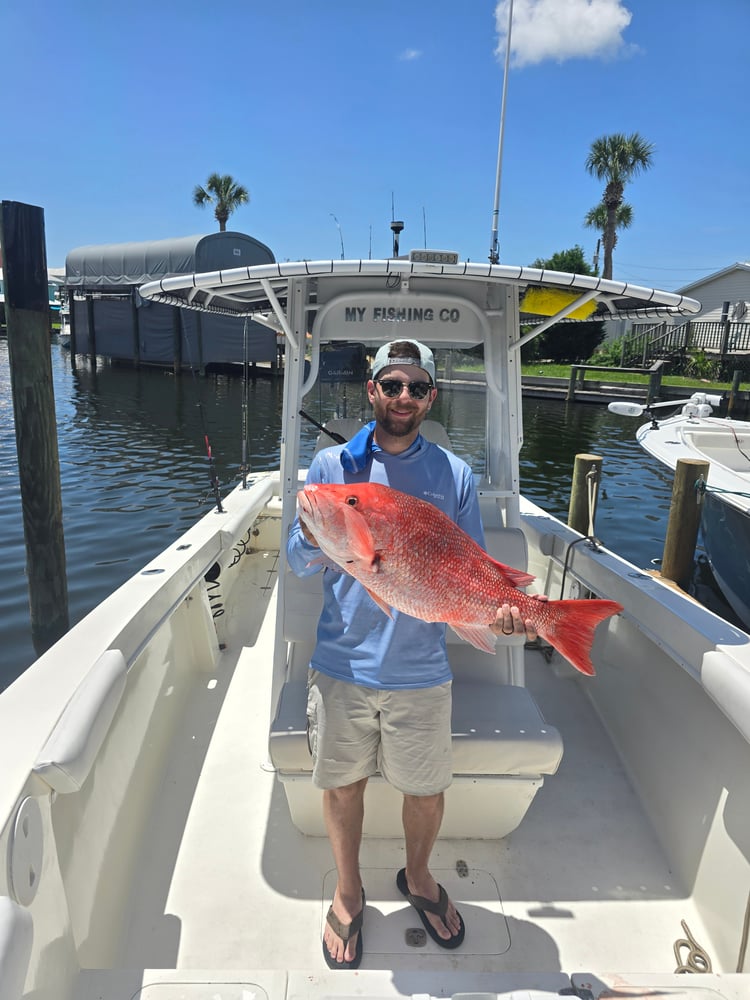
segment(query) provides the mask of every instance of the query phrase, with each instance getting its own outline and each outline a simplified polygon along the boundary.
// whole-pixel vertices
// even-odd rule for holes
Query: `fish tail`
[[[578,600],[547,601],[547,606],[553,617],[552,623],[538,626],[538,632],[575,667],[584,674],[594,676],[595,670],[590,655],[596,626],[605,619],[622,611],[623,607],[615,601],[598,599]]]

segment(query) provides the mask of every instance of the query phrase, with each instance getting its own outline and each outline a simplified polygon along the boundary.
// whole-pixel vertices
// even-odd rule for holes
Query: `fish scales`
[[[484,651],[494,651],[496,637],[490,627],[501,604],[517,606],[524,620],[532,620],[536,631],[584,673],[594,674],[590,651],[597,623],[623,610],[620,604],[605,600],[541,601],[519,589],[535,579],[530,575],[494,560],[434,504],[380,484],[360,484],[308,484],[298,495],[299,517],[327,557],[360,582],[387,615],[394,609],[428,622],[447,622],[457,634]]]

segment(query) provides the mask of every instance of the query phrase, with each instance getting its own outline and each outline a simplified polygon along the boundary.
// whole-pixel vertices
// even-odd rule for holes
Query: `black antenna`
[[[399,256],[399,236],[405,227],[403,221],[397,220],[393,220],[390,225],[393,235],[393,257],[396,258]]]
[[[395,218],[394,201],[394,196],[392,191],[392,220],[390,226],[393,236],[393,250],[392,254],[393,258],[397,258],[399,255],[399,236],[405,227],[403,221],[397,220]]]
[[[428,248],[427,247],[427,242],[426,219],[426,214],[424,206],[422,210],[423,218],[423,227],[424,245],[424,249]]]

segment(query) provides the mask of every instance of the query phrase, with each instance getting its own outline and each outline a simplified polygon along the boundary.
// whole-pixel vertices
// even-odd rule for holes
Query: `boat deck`
[[[569,987],[571,975],[624,969],[656,977],[675,971],[674,942],[685,935],[683,920],[699,943],[709,946],[697,909],[673,876],[613,747],[584,694],[586,681],[556,676],[539,652],[528,651],[527,682],[546,718],[561,731],[566,751],[558,774],[546,780],[519,829],[499,841],[439,840],[433,855],[433,870],[458,905],[467,926],[466,942],[458,952],[442,951],[429,940],[421,948],[409,944],[409,929],[422,926],[395,886],[395,874],[405,861],[399,839],[365,839],[361,855],[367,898],[361,975],[384,972],[383,996],[401,992],[444,992],[452,974],[460,973],[463,992],[468,978],[476,989],[497,989],[500,980],[554,990]],[[274,615],[268,615],[252,648],[229,642],[216,671],[193,689],[145,839],[146,849],[134,867],[126,942],[111,971],[90,969],[83,977],[91,997],[102,994],[102,978],[120,980],[126,996],[156,997],[193,996],[184,984],[212,982],[273,993],[275,978],[296,969],[308,976],[347,979],[355,973],[328,973],[321,954],[322,927],[336,881],[327,840],[304,836],[292,826],[284,793],[267,758],[270,670],[258,668],[271,660]]]

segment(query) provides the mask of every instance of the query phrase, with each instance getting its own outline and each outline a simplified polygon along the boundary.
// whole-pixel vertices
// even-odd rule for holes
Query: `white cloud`
[[[621,35],[632,20],[632,14],[620,0],[514,0],[511,40],[512,63],[517,66],[532,65],[551,59],[560,62],[573,58],[611,57],[629,50]],[[509,0],[499,0],[495,10],[496,23],[499,39],[496,53],[504,59],[506,49]]]
[[[402,61],[411,61],[420,58],[422,53],[419,49],[408,48],[399,55],[399,59]]]

